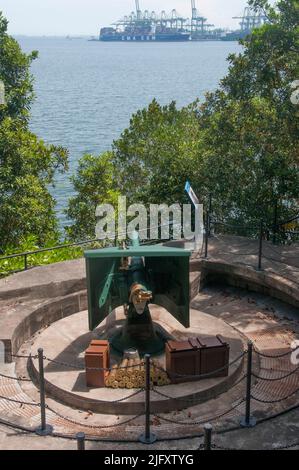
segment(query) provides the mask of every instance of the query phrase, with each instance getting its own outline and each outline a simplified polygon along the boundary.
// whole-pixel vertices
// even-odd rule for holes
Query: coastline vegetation
[[[292,83],[299,78],[299,5],[297,0],[279,0],[274,8],[265,0],[250,0],[249,4],[254,8],[262,8],[269,21],[242,41],[242,53],[228,56],[229,70],[216,91],[207,94],[204,102],[197,101],[179,110],[174,102],[162,107],[155,99],[146,109],[137,111],[132,117],[129,126],[113,144],[110,151],[98,156],[84,155],[72,180],[77,195],[70,198],[66,214],[72,222],[66,233],[66,241],[80,241],[94,238],[96,206],[100,203],[115,203],[119,194],[128,196],[129,202],[156,203],[187,202],[184,192],[185,181],[189,180],[203,203],[207,205],[211,193],[213,204],[213,212],[217,218],[235,226],[254,224],[262,218],[269,227],[275,219],[287,220],[289,216],[299,212],[299,128],[298,124],[299,108],[291,102]],[[24,54],[16,41],[7,34],[7,22],[0,13],[0,79],[4,82],[6,93],[6,106],[0,106],[0,247],[2,255],[58,245],[61,240],[55,213],[55,201],[47,188],[55,182],[55,173],[67,171],[68,154],[66,149],[45,143],[29,131],[30,108],[34,95],[30,65],[38,53]],[[30,256],[31,264],[46,264],[82,256],[82,248],[66,248]],[[22,268],[23,260],[0,261],[0,275]]]
[[[108,199],[112,190],[128,197],[129,202],[154,203],[165,203],[188,202],[184,193],[185,180],[190,180],[199,198],[207,208],[211,193],[214,216],[236,227],[242,225],[249,226],[258,224],[262,217],[266,226],[272,226],[276,217],[280,222],[299,211],[299,146],[298,107],[291,102],[292,84],[299,76],[299,3],[295,0],[279,0],[275,9],[265,0],[250,0],[251,8],[262,8],[269,21],[242,41],[243,49],[240,54],[233,54],[228,57],[229,70],[216,91],[207,94],[203,103],[197,101],[179,110],[174,102],[162,107],[155,100],[146,108],[133,115],[129,126],[113,144],[111,153],[92,158],[84,156],[81,162],[85,169],[85,174],[80,169],[75,177],[78,191],[76,198],[71,200],[67,213],[74,222],[69,234],[73,240],[87,228],[89,236],[96,224],[94,210],[88,215],[88,228],[85,220],[87,191],[102,200]],[[104,185],[99,185],[86,177],[88,170],[101,164],[102,158],[110,169]]]

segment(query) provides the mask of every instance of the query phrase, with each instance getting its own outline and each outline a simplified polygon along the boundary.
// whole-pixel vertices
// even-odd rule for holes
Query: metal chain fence
[[[145,435],[150,439],[152,435],[151,430],[151,392],[159,395],[167,400],[175,400],[193,403],[197,400],[192,398],[173,397],[160,391],[151,385],[150,378],[150,369],[153,364],[156,368],[156,363],[153,363],[149,357],[146,362],[146,374],[147,378],[143,387],[135,391],[129,396],[113,401],[108,401],[105,403],[120,403],[135,397],[144,392],[145,392],[145,411],[118,423],[107,425],[95,425],[80,422],[64,415],[46,404],[45,393],[45,381],[43,373],[43,364],[44,360],[72,367],[73,365],[58,361],[54,361],[50,360],[43,355],[43,351],[39,349],[39,354],[34,356],[30,355],[14,355],[14,357],[27,359],[38,358],[39,360],[40,372],[39,381],[41,396],[40,403],[25,401],[12,397],[8,397],[0,395],[0,399],[25,406],[33,406],[40,408],[41,416],[41,425],[35,430],[37,434],[44,435],[54,435],[52,426],[47,425],[46,420],[46,411],[50,412],[54,415],[66,422],[76,426],[92,430],[107,430],[121,427],[133,422],[137,419],[143,416],[145,417]],[[235,360],[225,366],[228,367],[247,354],[247,374],[243,374],[233,385],[233,388],[241,384],[246,378],[246,396],[240,398],[235,405],[226,410],[222,413],[195,421],[187,422],[170,418],[156,414],[153,415],[156,419],[179,426],[190,427],[201,426],[208,422],[212,422],[228,415],[245,403],[246,413],[245,419],[243,419],[243,425],[248,421],[248,426],[251,422],[250,406],[252,400],[265,404],[275,404],[289,399],[299,392],[299,388],[291,392],[286,396],[273,399],[260,398],[252,393],[251,388],[251,378],[252,376],[259,380],[270,380],[252,372],[252,354],[253,352],[261,356],[269,358],[278,359],[292,353],[294,349],[282,355],[265,355],[259,351],[253,348],[253,344],[249,341],[247,350]],[[298,367],[283,377],[270,378],[271,382],[280,381],[298,372]],[[27,382],[31,379],[21,377],[19,378],[2,374],[0,376],[6,379],[25,381]],[[235,450],[231,448],[227,449],[215,444],[210,443],[209,450]],[[281,447],[281,449],[296,447],[296,443]],[[264,418],[259,422],[264,422],[269,418]],[[241,420],[239,428],[242,426],[242,420]],[[207,443],[202,447],[206,449]],[[13,427],[14,423],[8,423]],[[116,438],[114,442],[120,442]],[[200,377],[205,378],[206,374]],[[230,431],[224,429],[223,432]]]

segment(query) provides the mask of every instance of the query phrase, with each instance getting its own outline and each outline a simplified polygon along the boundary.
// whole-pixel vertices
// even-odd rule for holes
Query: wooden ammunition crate
[[[196,380],[193,376],[199,374],[200,366],[200,353],[199,355],[200,344],[197,340],[190,339],[187,341],[182,342],[172,341],[168,341],[166,344],[165,355],[166,353],[166,369],[172,383],[181,383]]]
[[[224,377],[228,376],[229,368],[228,364],[229,364],[230,347],[228,343],[220,336],[222,335],[218,335],[215,337],[211,336],[207,337],[198,337],[197,339],[200,344],[200,357],[201,355],[200,364],[200,374],[208,374],[210,375],[206,378]]]
[[[172,341],[167,341],[165,350],[166,358],[166,369],[172,383],[180,383],[198,380],[200,375],[209,374],[208,377],[202,377],[205,379],[219,377],[224,377],[228,375],[228,368],[230,348],[228,343],[219,335],[215,336],[204,336],[190,339],[184,342]]]
[[[106,340],[92,340],[90,344],[90,346],[97,346],[104,347],[108,347],[108,356],[107,360],[109,365],[110,365],[110,346],[108,341]]]
[[[92,388],[99,388],[105,386],[105,380],[110,371],[92,370],[90,369],[108,369],[110,366],[110,354],[109,345],[108,341],[104,342],[101,342],[101,344],[91,344],[85,353],[86,380],[87,387]]]

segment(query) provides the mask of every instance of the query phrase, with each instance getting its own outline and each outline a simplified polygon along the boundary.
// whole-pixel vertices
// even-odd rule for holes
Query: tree
[[[0,105],[0,249],[3,253],[8,248],[17,248],[24,239],[33,236],[41,246],[48,241],[58,238],[57,220],[55,214],[55,200],[50,194],[48,189],[49,185],[53,184],[56,171],[64,171],[67,167],[67,151],[59,146],[47,145],[28,130],[29,111],[33,98],[33,81],[30,71],[30,65],[32,60],[37,57],[36,53],[27,55],[22,52],[17,42],[7,34],[7,22],[0,12],[0,78],[5,86],[5,105]]]
[[[8,21],[5,19],[0,10],[0,76],[5,86],[6,106],[0,108],[0,123],[5,117],[18,118],[27,123],[30,116],[30,106],[34,98],[33,85],[33,79],[30,73],[30,65],[38,56],[37,50],[29,54],[23,53],[17,41],[7,34]]]
[[[73,178],[73,182],[77,195],[69,201],[67,216],[73,220],[73,225],[68,228],[68,234],[72,240],[83,240],[89,237],[94,239],[96,222],[95,211],[98,204],[111,203],[116,207],[118,195],[127,196],[127,205],[138,202],[146,204],[155,203],[189,202],[184,194],[185,180],[196,173],[196,158],[198,142],[198,125],[194,104],[189,108],[177,109],[174,102],[167,106],[160,106],[155,99],[149,106],[133,115],[131,119],[129,128],[124,131],[119,139],[113,143],[112,151],[99,156],[87,155],[81,160],[76,174]]]
[[[188,202],[184,193],[185,180],[190,180],[201,201],[206,204],[212,194],[214,216],[236,224],[257,225],[262,217],[269,227],[274,221],[275,213],[282,220],[298,209],[299,191],[298,161],[299,157],[298,138],[298,110],[291,100],[293,82],[299,77],[298,58],[299,37],[298,24],[298,0],[280,0],[275,8],[271,7],[266,0],[250,0],[251,8],[262,9],[269,22],[251,33],[242,43],[244,47],[241,53],[229,56],[229,71],[215,92],[207,94],[204,103],[197,102],[178,110],[174,102],[162,107],[155,100],[146,108],[133,114],[129,126],[113,144],[110,159],[113,174],[109,180],[115,189],[129,198],[129,202],[158,203]]]
[[[214,209],[218,212],[218,216],[237,219],[237,223],[251,222],[262,218],[271,226],[277,206],[280,220],[287,216],[290,211],[298,209],[299,183],[298,111],[291,101],[291,84],[298,76],[298,1],[284,0],[279,2],[275,11],[266,1],[254,0],[250,2],[253,8],[263,8],[270,22],[255,31],[243,41],[244,49],[242,53],[229,56],[230,66],[229,73],[222,81],[218,90],[208,95],[206,101],[200,108],[199,122],[203,132],[202,150],[203,160],[202,171],[207,182],[206,186],[214,194]]]
[[[118,193],[115,186],[113,167],[111,160],[111,153],[108,152],[98,157],[90,155],[86,155],[80,160],[76,175],[72,177],[73,186],[77,194],[69,200],[68,208],[66,212],[68,217],[74,222],[67,230],[68,235],[71,240],[82,241],[95,238],[96,216],[96,207],[100,204],[111,204],[116,207]]]
[[[174,102],[166,106],[160,106],[155,99],[149,106],[133,115],[131,119],[129,128],[124,131],[119,139],[114,142],[112,152],[112,160],[117,176],[117,186],[122,195],[126,195],[130,202],[165,203],[183,202],[184,198],[184,188],[186,180],[194,177],[197,172],[197,162],[199,138],[199,128],[196,113],[196,104],[178,110]]]

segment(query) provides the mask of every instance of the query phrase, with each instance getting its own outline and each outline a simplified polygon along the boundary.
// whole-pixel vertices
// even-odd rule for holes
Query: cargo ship
[[[221,38],[222,41],[239,41],[244,39],[251,34],[251,31],[236,31],[228,33],[222,37]]]
[[[240,29],[236,31],[228,32],[220,28],[214,28],[214,24],[208,24],[206,19],[201,15],[196,7],[195,0],[191,0],[192,14],[191,18],[185,18],[174,9],[169,14],[163,10],[159,15],[154,11],[151,12],[147,10],[143,11],[140,8],[139,0],[135,0],[136,10],[125,16],[108,27],[103,27],[100,31],[98,38],[91,38],[90,41],[123,42],[176,42],[199,41],[238,41],[251,34],[252,30],[263,25],[267,20],[262,12],[254,11],[249,7],[245,8],[243,16],[233,18],[240,19]]]
[[[107,41],[111,42],[116,41],[128,41],[145,42],[174,42],[189,41],[191,38],[191,33],[183,31],[179,31],[163,30],[154,32],[145,30],[141,31],[118,31],[113,28],[102,28],[100,34],[99,41]]]
[[[99,41],[107,41],[112,42],[116,41],[121,42],[182,42],[191,40],[191,31],[187,29],[186,20],[182,16],[177,14],[176,10],[172,10],[171,15],[167,15],[164,9],[159,17],[154,11],[150,13],[149,10],[141,11],[139,3],[139,0],[135,0],[136,11],[132,12],[115,23],[110,27],[105,27],[100,30]]]

